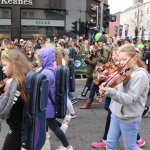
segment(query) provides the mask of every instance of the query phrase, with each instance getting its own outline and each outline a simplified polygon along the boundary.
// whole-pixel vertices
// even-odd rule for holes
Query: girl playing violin
[[[146,69],[146,65],[142,62],[141,57],[139,53],[135,48],[135,47],[129,44],[126,44],[120,48],[119,54],[119,58],[120,62],[124,67],[125,71],[127,69],[131,69],[134,71],[126,81],[121,83],[115,88],[106,87],[104,82],[100,87],[100,92],[103,92],[113,100],[112,104],[109,107],[112,113],[110,126],[107,138],[107,141],[106,150],[116,150],[117,148],[117,144],[121,135],[122,135],[125,149],[128,150],[128,149],[137,150],[141,150],[136,144],[137,135],[139,128],[139,127],[141,120],[141,116],[143,112],[147,98],[147,96],[149,89],[149,77],[148,73]]]
[[[9,150],[11,149],[16,150],[20,150],[21,148],[21,140],[22,124],[23,104],[27,102],[28,98],[25,92],[25,79],[26,75],[31,69],[29,64],[24,54],[19,51],[15,50],[11,50],[7,52],[2,53],[1,60],[3,67],[2,72],[7,76],[8,80],[3,80],[6,84],[0,96],[0,118],[2,119],[6,119],[7,124],[8,124],[10,129],[6,137],[2,150]]]

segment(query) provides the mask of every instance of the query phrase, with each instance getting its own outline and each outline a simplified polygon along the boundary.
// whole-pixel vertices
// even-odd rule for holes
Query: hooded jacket
[[[147,70],[146,70],[143,68],[139,67],[132,70],[134,71],[133,74],[132,74],[130,79],[128,82],[124,83],[123,82],[119,84],[116,88],[108,88],[105,94],[109,97],[110,97],[114,100],[110,106],[110,109],[113,114],[121,121],[125,123],[132,123],[136,121],[141,117],[144,110],[145,105],[147,100],[147,95],[149,91],[149,76]]]
[[[50,47],[46,47],[42,49],[37,52],[38,56],[41,58],[42,66],[41,73],[45,75],[46,75],[46,76],[49,81],[49,92],[51,96],[52,97],[54,102],[55,102],[55,79],[54,68],[53,64],[55,60],[55,52],[54,48]],[[48,101],[46,111],[46,118],[55,118],[55,111],[54,106],[49,98],[48,97]]]

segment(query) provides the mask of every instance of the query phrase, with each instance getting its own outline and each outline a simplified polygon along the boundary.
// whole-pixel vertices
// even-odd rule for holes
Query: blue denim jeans
[[[68,95],[69,99],[76,98],[74,96],[74,92],[68,92]]]
[[[99,89],[98,85],[97,85],[92,82],[91,86],[90,87],[90,91],[89,98],[93,99],[91,100],[94,101],[94,97],[96,92],[97,94]]]
[[[138,132],[140,123],[141,122],[141,118],[140,118],[136,121],[132,123],[124,123],[118,120],[118,118],[114,115],[112,113],[111,117],[111,121],[109,131],[107,137],[107,141],[106,150],[117,150],[117,146],[120,136],[122,135],[123,140],[124,144],[124,149],[127,150],[142,150],[141,148],[137,147],[136,143],[137,137]]]
[[[88,39],[93,39],[94,37],[94,33],[89,33],[88,35]]]

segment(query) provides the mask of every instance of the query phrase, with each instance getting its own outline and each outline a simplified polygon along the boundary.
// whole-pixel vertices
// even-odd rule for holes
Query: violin
[[[8,77],[6,78],[1,81],[0,82],[0,93],[2,93],[7,82],[9,78]]]
[[[109,87],[114,88],[115,87],[122,82],[128,81],[130,78],[130,76],[133,72],[133,70],[129,68],[130,69],[123,70],[118,73],[119,72],[115,72],[114,75],[107,79],[106,82],[105,87]],[[102,91],[98,91],[100,92],[100,96],[97,100],[96,98],[97,102],[101,102],[103,98],[104,92]]]
[[[109,62],[102,66],[103,67],[98,67],[95,72],[101,72],[101,76],[98,80],[98,77],[94,82],[94,84],[98,85],[99,84],[101,83],[99,82],[104,82],[106,78],[105,76],[109,76],[110,75],[121,68],[123,66],[117,61],[113,61],[115,62]],[[110,66],[108,69],[108,64]]]
[[[96,50],[93,50],[89,53],[91,54],[89,54],[85,57],[86,58],[81,61],[84,61],[91,58],[93,56],[95,56],[96,52],[98,52],[100,50],[97,46]]]

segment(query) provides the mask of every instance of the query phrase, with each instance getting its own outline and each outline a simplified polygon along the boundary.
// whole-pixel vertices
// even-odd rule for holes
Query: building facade
[[[97,4],[95,5],[100,5],[98,1],[92,0],[42,0],[0,0],[0,39],[2,39],[6,37],[7,36],[14,38],[23,38],[25,39],[41,37],[51,37],[56,36],[61,37],[65,34],[67,34],[71,36],[72,32],[71,32],[73,24],[72,23],[77,20],[78,24],[78,31],[79,29],[79,22],[85,22],[88,21],[90,12],[89,10],[92,3]],[[108,3],[108,0],[105,0],[105,3]],[[83,34],[85,33],[85,29],[83,29]]]
[[[150,2],[146,2],[146,3],[139,4],[129,8],[122,12],[121,11],[120,18],[120,25],[121,23],[124,27],[123,28],[123,33],[125,33],[126,29],[126,25],[128,25],[128,36],[132,38],[136,37],[135,36],[135,30],[137,26],[139,33],[138,32],[138,37],[142,37],[143,32],[144,33],[144,37],[146,40],[149,39],[150,35],[150,25],[149,21],[150,23]],[[149,27],[148,28],[148,23],[149,23]]]
[[[115,12],[116,18],[116,22],[110,22],[109,25],[109,34],[111,37],[115,37],[115,32],[116,34],[115,29],[116,25],[117,26],[119,30],[120,20],[120,13],[122,12],[117,12],[116,14]],[[119,32],[117,32],[117,36],[119,36]]]

